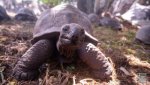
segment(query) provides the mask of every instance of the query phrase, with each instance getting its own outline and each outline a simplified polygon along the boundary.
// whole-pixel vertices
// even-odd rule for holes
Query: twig
[[[1,66],[3,67],[0,67],[0,74],[2,82],[2,84],[5,83],[4,74],[3,76],[3,71],[4,71],[6,67],[5,66]]]
[[[76,80],[76,76],[73,76],[73,85],[76,85],[75,78]]]
[[[125,75],[130,76],[130,74],[124,67],[120,67],[120,70],[123,71]]]

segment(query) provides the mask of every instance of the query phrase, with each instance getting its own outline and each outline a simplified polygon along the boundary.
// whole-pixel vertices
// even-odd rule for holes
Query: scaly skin
[[[41,65],[48,59],[51,54],[52,56],[53,50],[52,51],[53,47],[53,46],[51,42],[47,40],[41,40],[36,43],[29,49],[27,51],[20,59],[17,63],[13,70],[13,74],[12,75],[18,80],[33,80],[37,78],[38,78],[39,72],[39,70],[38,70]]]
[[[111,78],[111,76],[113,72],[113,65],[112,67],[111,63],[107,58],[101,51],[100,49],[99,49],[94,45],[90,43],[83,43],[81,47],[80,48],[79,47],[78,54],[82,61],[88,65],[92,70],[94,77],[98,78],[102,80],[110,80]]]

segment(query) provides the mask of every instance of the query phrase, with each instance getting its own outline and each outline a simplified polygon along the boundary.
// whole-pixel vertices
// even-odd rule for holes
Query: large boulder
[[[5,9],[5,7],[4,9],[1,5],[0,7],[0,21],[6,20],[10,20],[10,18],[7,13]]]
[[[148,10],[150,10],[150,6],[140,5],[142,4],[136,3],[128,10],[128,11],[121,16],[124,20],[126,20],[132,24],[133,25],[138,27],[139,28],[143,27],[144,26],[149,26],[150,20],[149,19],[150,15],[150,11]]]

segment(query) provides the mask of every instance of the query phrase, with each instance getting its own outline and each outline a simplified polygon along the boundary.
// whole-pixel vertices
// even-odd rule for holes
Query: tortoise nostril
[[[122,28],[118,28],[119,31],[122,31]]]
[[[78,36],[77,35],[73,35],[72,38],[74,40],[78,40]]]

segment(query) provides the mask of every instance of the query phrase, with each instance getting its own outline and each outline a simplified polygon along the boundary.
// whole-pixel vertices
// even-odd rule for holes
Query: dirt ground
[[[108,82],[103,82],[98,79],[94,79],[90,73],[90,69],[85,65],[81,62],[78,62],[78,64],[73,64],[65,66],[65,70],[61,70],[60,67],[57,62],[52,61],[51,60],[49,64],[44,64],[43,69],[45,67],[42,72],[44,74],[41,74],[39,79],[35,81],[17,81],[11,77],[11,75],[12,69],[17,61],[26,50],[31,46],[30,41],[32,38],[32,31],[34,27],[34,23],[26,22],[22,22],[10,21],[8,22],[4,22],[0,23],[0,85],[150,85],[150,46],[148,45],[141,44],[137,43],[134,42],[134,37],[137,29],[128,28],[124,28],[122,31],[118,32],[106,27],[98,27],[94,28],[94,36],[98,38],[100,42],[98,46],[106,56],[107,57],[108,57],[112,60],[115,70],[113,71],[117,74],[114,77],[114,79]]]

